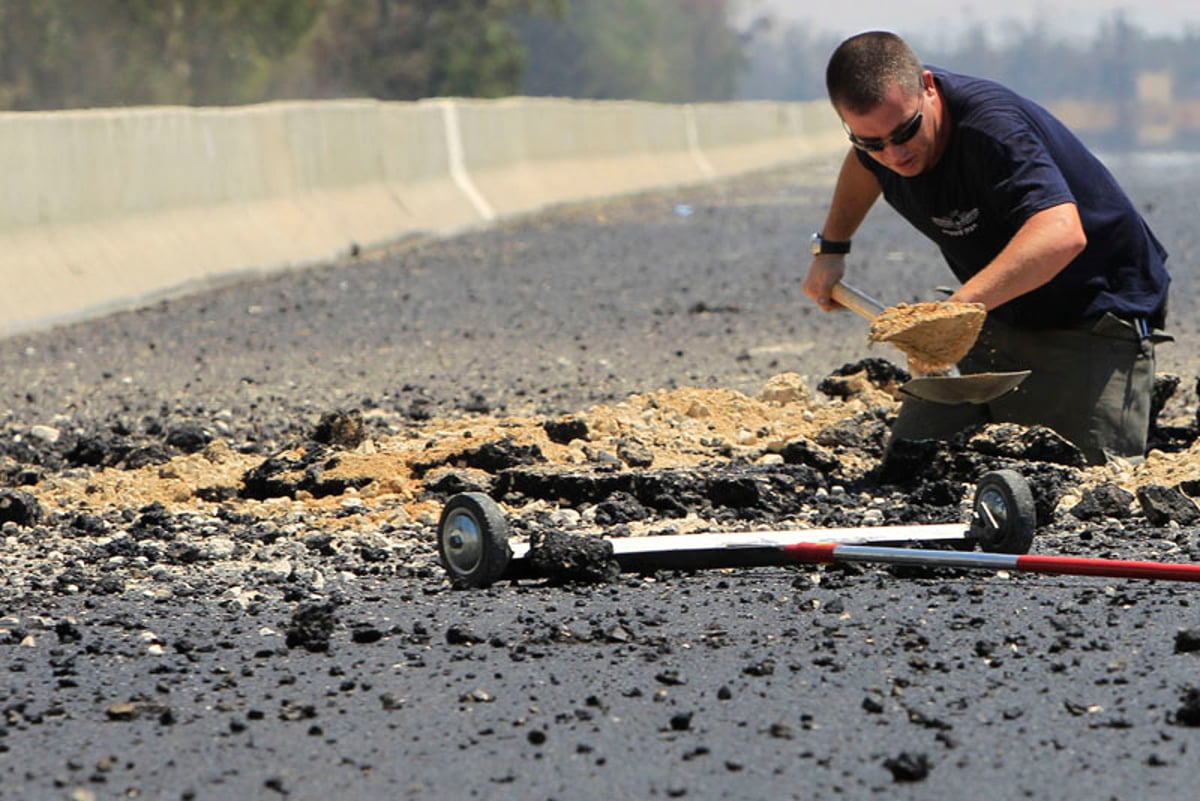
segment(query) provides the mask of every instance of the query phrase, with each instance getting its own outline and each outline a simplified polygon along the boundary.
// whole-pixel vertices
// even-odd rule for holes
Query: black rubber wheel
[[[1031,547],[1036,527],[1036,509],[1030,485],[1019,472],[1005,469],[986,473],[976,485],[970,532],[983,551],[996,553],[1025,554]]]
[[[500,508],[487,494],[475,492],[453,495],[443,508],[438,527],[438,548],[441,562],[457,586],[472,588],[486,588],[502,577],[513,554],[508,543],[508,526]]]

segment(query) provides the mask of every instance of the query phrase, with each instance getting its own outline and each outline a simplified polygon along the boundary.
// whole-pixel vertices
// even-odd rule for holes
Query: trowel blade
[[[983,404],[991,401],[1014,389],[1030,375],[1031,370],[1009,372],[985,373],[956,376],[925,376],[912,379],[899,387],[901,391],[915,398],[932,402],[951,405],[965,403]]]

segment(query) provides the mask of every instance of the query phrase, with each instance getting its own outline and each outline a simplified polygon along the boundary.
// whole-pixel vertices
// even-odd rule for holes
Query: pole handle
[[[869,320],[874,320],[886,307],[882,303],[858,289],[839,281],[831,289],[831,296],[833,300]]]

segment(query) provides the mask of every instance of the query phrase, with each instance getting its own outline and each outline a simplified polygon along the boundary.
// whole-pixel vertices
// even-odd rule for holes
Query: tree
[[[816,31],[810,26],[793,25],[779,26],[764,18],[745,35],[748,66],[737,96],[747,99],[766,99],[787,101],[825,99],[825,67],[828,58],[841,40],[836,36]]]
[[[745,63],[738,33],[730,26],[727,0],[571,0],[566,17],[559,21],[530,20],[521,28],[531,57],[522,87],[525,94],[580,97],[598,99],[638,99],[677,102],[732,99],[736,91],[738,77]]]
[[[364,95],[385,99],[411,99],[449,95],[495,97],[516,93],[525,65],[526,54],[515,29],[516,19],[562,14],[564,0],[378,0],[368,3],[357,0],[331,0],[311,48],[315,92],[321,96]]]
[[[0,102],[6,108],[37,109],[160,103],[195,104],[227,104],[261,100],[271,64],[296,47],[315,20],[326,0],[0,0]]]
[[[184,102],[196,104],[228,104],[261,99],[271,64],[293,50],[313,25],[325,4],[324,0],[109,0],[140,34],[149,57],[160,66],[156,74],[163,86],[150,88],[154,94],[165,94],[176,99],[157,98],[155,102]]]
[[[115,77],[124,71],[129,48],[119,46],[127,43],[116,35],[122,30],[112,16],[115,9],[105,0],[79,6],[69,0],[0,0],[0,107],[24,110],[106,104],[121,94],[121,81]]]

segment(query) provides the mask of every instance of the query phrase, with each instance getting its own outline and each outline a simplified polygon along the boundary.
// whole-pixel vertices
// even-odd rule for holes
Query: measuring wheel
[[[444,507],[438,525],[438,548],[441,561],[457,585],[472,588],[483,588],[489,586],[503,575],[512,556],[508,541],[507,523],[498,505],[485,493],[471,492],[454,495]]]
[[[983,551],[995,553],[1024,554],[1029,551],[1036,527],[1036,510],[1031,489],[1022,475],[1015,471],[1006,469],[986,473],[976,485],[970,528],[970,533]]]

